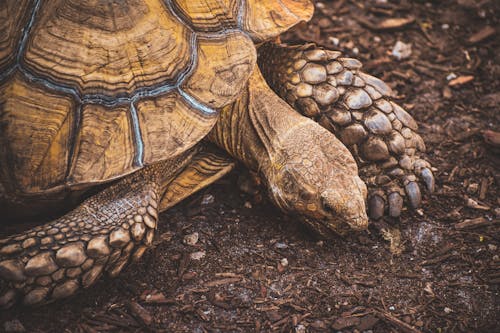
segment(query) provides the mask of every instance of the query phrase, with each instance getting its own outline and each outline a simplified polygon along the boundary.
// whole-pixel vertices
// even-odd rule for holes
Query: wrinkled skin
[[[288,105],[267,86],[258,69],[256,69],[250,79],[247,91],[241,96],[238,102],[223,110],[221,118],[209,136],[211,140],[252,169],[258,172],[265,184],[270,197],[283,211],[299,216],[317,232],[326,237],[333,232],[342,233],[349,229],[362,230],[367,228],[368,222],[365,205],[366,195],[366,186],[359,177],[355,161],[348,149],[332,134],[315,122],[299,114]]]
[[[366,214],[365,203],[367,191],[364,182],[358,177],[356,164],[350,153],[329,133],[311,122],[307,122],[302,126],[292,129],[282,138],[284,147],[271,158],[271,166],[264,171],[267,187],[271,198],[279,208],[287,212],[298,215],[317,232],[326,237],[332,232],[344,234],[350,227],[355,230],[365,230],[368,225],[368,219]]]

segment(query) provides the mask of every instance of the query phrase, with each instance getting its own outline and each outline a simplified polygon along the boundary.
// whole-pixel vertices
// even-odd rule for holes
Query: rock
[[[392,50],[392,55],[399,60],[401,60],[406,59],[410,57],[412,53],[412,44],[410,43],[406,43],[399,41],[397,41]]]
[[[273,245],[278,249],[284,249],[288,248],[288,245],[285,243],[278,242]]]
[[[193,260],[200,260],[206,256],[206,252],[204,251],[197,251],[199,252],[194,252],[190,254],[190,258]]]
[[[205,194],[202,198],[201,205],[207,205],[211,204],[215,202],[215,196],[211,194]]]
[[[183,240],[184,244],[192,246],[194,245],[198,242],[199,238],[199,234],[198,232],[194,232],[194,233],[189,234],[185,236]]]

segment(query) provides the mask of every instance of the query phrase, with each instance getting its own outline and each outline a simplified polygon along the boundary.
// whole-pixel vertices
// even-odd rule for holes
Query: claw
[[[431,170],[427,168],[424,168],[421,173],[421,175],[425,183],[427,188],[431,193],[434,192],[435,186],[435,180]]]
[[[385,203],[383,198],[381,196],[377,195],[373,195],[369,200],[369,214],[372,219],[377,220],[381,218],[383,216]]]
[[[390,193],[388,198],[389,202],[389,215],[392,217],[399,217],[401,213],[403,205],[403,199],[401,195],[397,192],[394,192]]]
[[[409,198],[410,206],[414,209],[418,208],[420,206],[421,200],[421,194],[420,189],[417,183],[413,181],[411,181],[406,185],[405,186],[405,190]]]

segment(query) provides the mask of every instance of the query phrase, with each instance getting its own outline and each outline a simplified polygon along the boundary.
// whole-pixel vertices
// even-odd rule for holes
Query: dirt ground
[[[105,279],[96,286],[67,300],[38,308],[17,308],[0,313],[0,330],[38,332],[361,332],[500,332],[500,242],[499,149],[487,143],[495,139],[487,130],[500,131],[500,40],[496,31],[500,25],[500,3],[494,0],[396,1],[375,1],[338,0],[317,3],[316,15],[310,23],[299,27],[285,36],[284,40],[310,40],[363,60],[365,71],[383,78],[399,93],[398,100],[421,124],[420,129],[428,148],[428,158],[436,169],[437,191],[434,195],[425,194],[423,208],[416,212],[407,210],[399,222],[405,249],[401,255],[392,254],[387,241],[372,227],[371,232],[325,241],[319,240],[292,217],[285,216],[265,201],[259,203],[239,191],[236,182],[240,169],[162,216],[155,248],[146,254],[141,262],[129,268],[115,280]],[[399,61],[392,53],[397,40],[411,45],[411,53]],[[200,237],[194,245],[185,245],[184,237],[195,233]]]

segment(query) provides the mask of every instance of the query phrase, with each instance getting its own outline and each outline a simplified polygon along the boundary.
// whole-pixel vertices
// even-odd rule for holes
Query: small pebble
[[[306,333],[306,329],[304,325],[300,324],[296,326],[295,327],[295,332],[298,333]]]
[[[288,262],[287,258],[282,258],[284,259],[281,259],[280,263],[283,267],[287,267],[289,263]]]
[[[447,80],[449,81],[454,79],[458,77],[457,76],[455,73],[451,73],[446,76],[446,80]]]
[[[288,248],[288,245],[284,243],[277,242],[274,246],[279,249],[284,249]]]
[[[497,218],[500,217],[500,207],[496,208],[494,210],[495,215]]]
[[[206,205],[211,204],[215,202],[215,198],[214,195],[210,194],[207,194],[203,196],[201,203],[202,205]]]
[[[192,246],[196,244],[198,242],[199,238],[199,234],[198,232],[194,232],[194,233],[186,235],[183,240],[184,244]]]
[[[206,256],[206,252],[204,251],[196,251],[198,252],[194,252],[190,254],[190,258],[193,260],[200,260]]]
[[[410,57],[412,53],[412,47],[411,43],[406,43],[399,41],[397,41],[392,50],[392,55],[399,60],[401,60],[406,59]]]
[[[329,37],[329,41],[335,46],[338,46],[340,42],[340,40],[338,38],[334,37]]]

